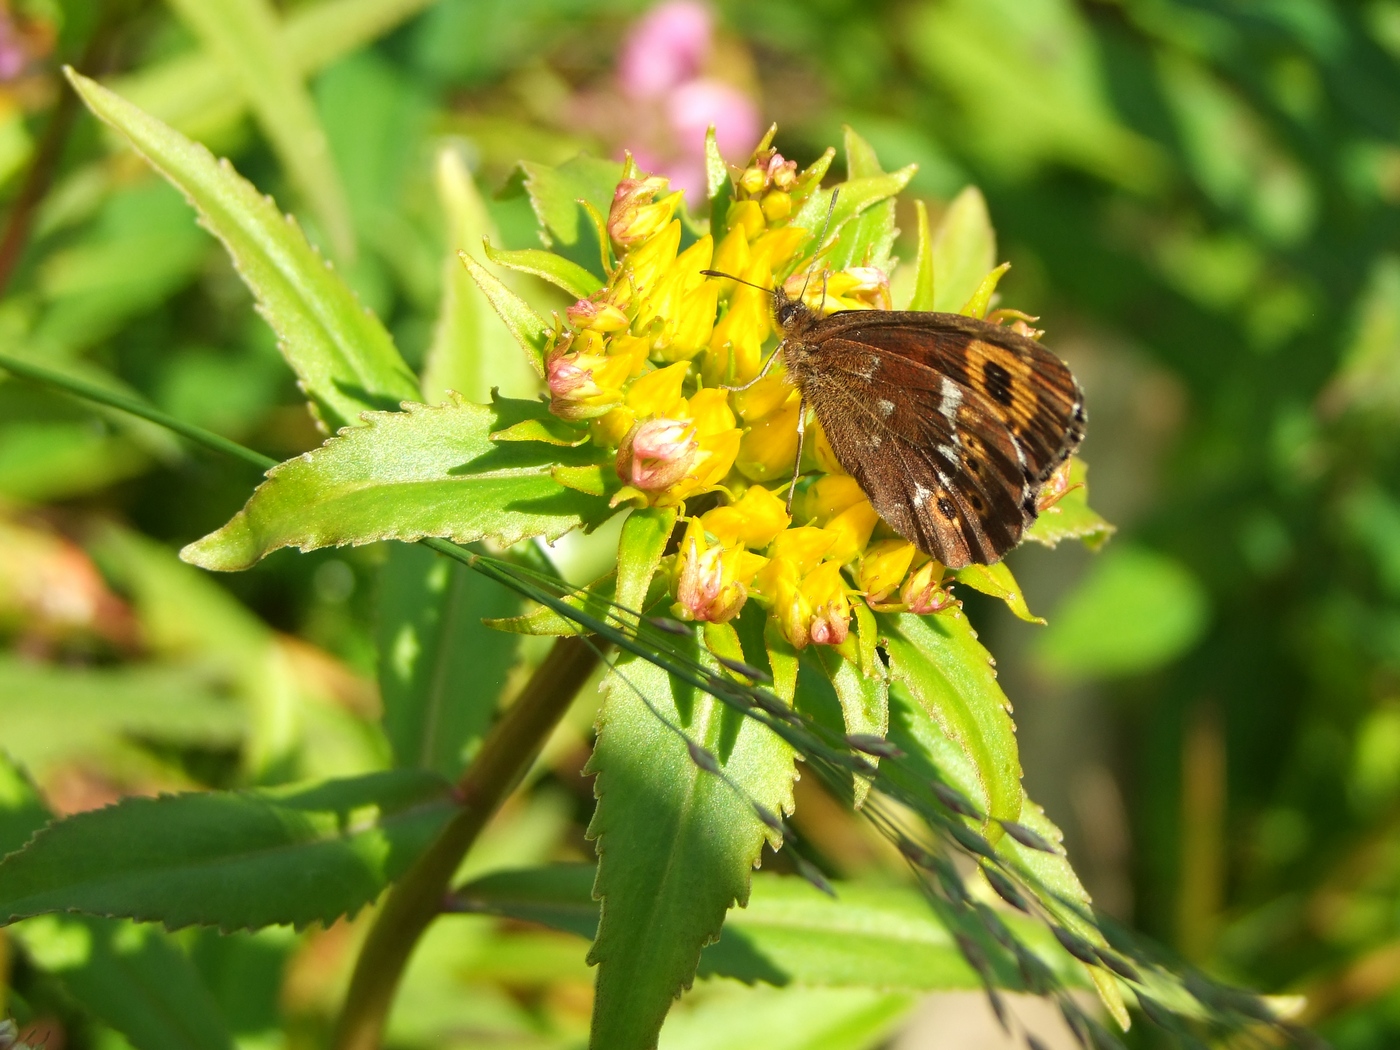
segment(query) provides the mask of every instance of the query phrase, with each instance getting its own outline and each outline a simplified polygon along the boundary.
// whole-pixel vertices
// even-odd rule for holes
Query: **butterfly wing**
[[[839,461],[855,476],[881,516],[901,534],[950,567],[994,562],[1016,545],[1035,516],[1036,492],[1083,438],[1084,415],[1080,390],[1067,366],[1041,345],[1000,326],[958,315],[914,312],[850,311],[818,321],[787,354],[792,373],[818,417]]]

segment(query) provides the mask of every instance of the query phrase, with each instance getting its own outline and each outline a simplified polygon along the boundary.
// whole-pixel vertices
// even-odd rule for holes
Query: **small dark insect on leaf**
[[[1052,924],[1050,928],[1058,941],[1069,953],[1081,961],[1094,966],[1102,965],[1092,945],[1077,935],[1057,925]]]
[[[899,758],[904,756],[904,752],[895,745],[881,737],[871,734],[858,733],[846,735],[845,740],[848,745],[854,749],[877,757],[888,758]]]
[[[970,801],[954,789],[938,781],[932,781],[931,789],[940,802],[947,808],[957,814],[975,819],[982,820],[982,815]]]
[[[756,681],[767,683],[772,683],[772,676],[763,670],[738,660],[734,660],[720,656],[715,656],[716,661],[730,671]]]
[[[711,773],[719,773],[719,767],[717,759],[711,752],[694,742],[688,740],[687,745],[692,762],[701,769]]]
[[[1012,906],[1024,912],[1029,913],[1029,907],[1024,897],[1011,881],[1001,872],[989,864],[983,864],[982,869],[983,873],[988,882],[1001,898]]]
[[[1056,854],[1060,851],[1052,843],[1036,832],[1025,826],[1013,821],[1000,821],[1001,825],[1010,837],[1025,847],[1042,852]]]
[[[820,891],[833,898],[838,897],[835,889],[818,868],[808,860],[800,855],[794,854],[794,865],[798,874]]]
[[[684,623],[668,617],[649,617],[647,622],[654,627],[667,633],[682,637],[693,637],[693,629]]]

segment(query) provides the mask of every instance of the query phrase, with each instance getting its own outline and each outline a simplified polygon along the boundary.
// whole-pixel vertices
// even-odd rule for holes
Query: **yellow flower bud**
[[[767,547],[792,521],[786,511],[784,500],[760,485],[751,485],[740,499],[731,505],[714,508],[703,515],[704,528],[729,546],[741,544],[751,548]]]
[[[744,230],[741,226],[729,230],[716,248],[710,268],[723,273],[734,276],[742,275],[749,266],[750,256],[748,240]],[[721,286],[726,292],[736,287],[735,282],[721,282]]]
[[[724,623],[738,615],[748,596],[747,585],[765,563],[765,559],[738,548],[728,549],[721,545],[712,546],[707,541],[699,520],[692,517],[677,556],[673,573],[673,590],[677,599],[671,610],[681,620]]]
[[[784,559],[796,565],[802,574],[812,571],[819,563],[832,545],[833,537],[820,528],[812,527],[798,527],[784,530],[775,538],[769,554],[775,559]]]
[[[781,634],[797,649],[804,648],[808,643],[812,609],[810,601],[801,591],[801,570],[793,560],[783,557],[773,557],[755,577],[754,589],[768,601],[771,615]]]
[[[739,187],[750,195],[756,195],[766,188],[769,182],[767,173],[764,169],[757,167],[750,167],[743,172],[738,181]]]
[[[867,549],[861,560],[858,577],[860,589],[872,603],[881,603],[898,588],[908,571],[915,553],[914,544],[901,539],[880,540]]]
[[[792,208],[791,197],[787,193],[775,190],[765,195],[760,202],[763,215],[769,223],[777,223],[785,219],[791,214]]]
[[[842,511],[865,499],[865,494],[855,479],[847,475],[829,475],[817,479],[807,490],[803,504],[806,516],[824,525]]]
[[[681,223],[676,220],[625,257],[626,272],[635,298],[643,300],[656,293],[657,287],[675,263],[681,237]]]
[[[800,409],[800,402],[795,396],[775,412],[751,424],[748,432],[744,434],[736,464],[739,472],[754,482],[790,478],[797,453],[798,440],[797,425]]]
[[[684,400],[680,393],[690,365],[686,362],[680,362],[675,364],[646,373],[633,381],[626,395],[626,403],[640,416],[679,416],[684,408]]]
[[[836,564],[843,565],[855,558],[864,550],[876,525],[880,519],[868,499],[861,499],[836,515],[824,525],[824,530],[835,538],[827,556]]]
[[[577,329],[587,329],[594,332],[605,333],[618,332],[627,329],[629,325],[628,317],[621,309],[609,302],[597,302],[587,299],[581,299],[567,309],[566,316],[570,325]]]
[[[837,562],[829,561],[823,563],[803,578],[800,591],[812,610],[808,631],[809,640],[815,644],[838,645],[845,641],[848,634],[851,611],[845,583]]]
[[[609,358],[585,353],[555,352],[547,363],[547,381],[551,396],[550,410],[561,419],[579,421],[603,415],[622,402],[623,397],[621,386],[626,377],[617,375],[618,370]]]
[[[654,195],[667,189],[669,181],[663,177],[652,176],[644,179],[625,178],[619,182],[609,213],[607,224],[609,234],[617,245],[626,246],[653,236],[670,222],[682,195],[679,190],[653,202]]]
[[[710,436],[735,428],[737,420],[729,404],[728,392],[718,388],[703,388],[695,393],[688,401],[688,413],[696,424],[697,432],[700,436]]]
[[[726,229],[731,230],[741,229],[750,242],[759,236],[765,229],[764,217],[760,206],[756,200],[735,201],[729,208],[726,217]]]

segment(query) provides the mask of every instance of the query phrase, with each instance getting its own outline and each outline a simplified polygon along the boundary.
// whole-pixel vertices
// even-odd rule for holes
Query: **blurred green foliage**
[[[1215,972],[1271,992],[1307,994],[1304,1017],[1345,1050],[1392,1046],[1400,1036],[1400,4],[1389,0],[908,0],[718,2],[724,72],[756,93],[784,154],[807,161],[851,123],[891,169],[917,162],[912,188],[938,214],[969,183],[980,185],[1012,269],[1001,288],[1042,322],[1087,386],[1096,504],[1121,530],[1103,554],[1054,564],[1030,551],[1011,560],[1046,628],[1016,624],[989,603],[968,605],[998,635],[1032,791],[1045,799],[1100,900]],[[579,107],[610,84],[614,52],[641,3],[568,0],[305,0],[278,5],[15,0],[25,68],[0,87],[0,192],[9,211],[0,236],[0,348],[141,396],[175,414],[283,459],[322,440],[235,272],[178,195],[74,111],[57,66],[70,61],[220,153],[298,215],[416,368],[431,358],[449,249],[539,247],[514,164],[610,154],[630,142]],[[0,666],[0,735],[59,811],[85,809],[126,792],[257,783],[384,767],[391,748],[373,722],[376,549],[274,556],[246,575],[214,581],[175,562],[173,550],[222,524],[243,501],[250,472],[179,447],[164,433],[7,379],[0,384],[0,622],[12,652]],[[480,1033],[450,1045],[566,1045],[585,1031],[589,974],[562,933],[512,937],[496,921],[473,915],[426,943],[395,1021],[395,1046],[443,1046],[448,1021]],[[349,934],[336,927],[301,939],[280,931],[184,943],[243,1046],[310,1045],[334,1005]],[[577,777],[592,711],[582,705],[484,845],[497,866],[583,858],[588,786]],[[123,1046],[45,971],[19,954],[3,1009],[66,1026],[72,1045]],[[852,994],[819,1004],[871,1045],[907,1005],[901,997]],[[718,1046],[729,988],[704,989],[664,1046]],[[755,1017],[774,1027],[815,1007],[798,993],[768,989]],[[56,926],[16,938],[39,961],[74,937]],[[475,175],[486,212],[453,195],[453,170]],[[160,969],[159,950],[83,933]],[[542,284],[519,288],[541,310],[564,305]],[[555,227],[557,251],[597,250]],[[463,593],[463,609],[487,609],[495,597]],[[1081,764],[1107,773],[1074,789]],[[514,977],[482,966],[507,954]],[[1036,741],[1032,726],[1069,725]]]

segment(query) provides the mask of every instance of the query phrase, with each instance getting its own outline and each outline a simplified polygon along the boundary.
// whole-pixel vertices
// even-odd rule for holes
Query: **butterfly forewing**
[[[845,311],[820,320],[806,313],[785,328],[784,360],[805,401],[812,406],[840,463],[856,478],[878,512],[894,529],[949,567],[996,562],[1017,543],[1035,515],[1037,491],[1082,440],[1084,416],[1079,388],[1068,368],[1043,346],[1002,326],[960,315],[889,311]]]

